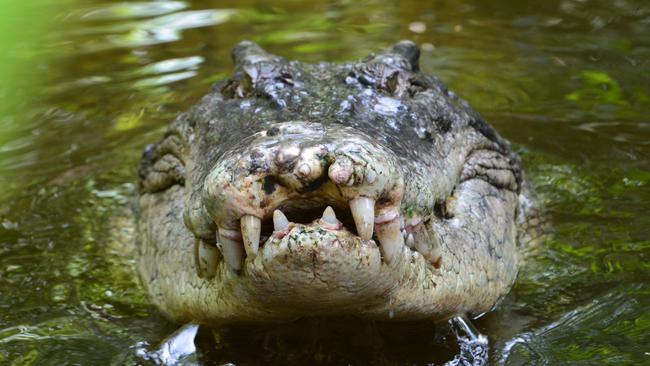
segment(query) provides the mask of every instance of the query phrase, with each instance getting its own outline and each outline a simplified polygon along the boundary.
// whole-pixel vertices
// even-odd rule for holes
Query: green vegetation
[[[41,35],[48,31],[45,12],[41,10],[46,1],[42,0],[35,0],[26,2],[3,0],[2,9],[0,13],[0,81],[0,115],[6,116],[9,111],[15,111],[18,106],[25,105],[25,100],[31,98],[30,86],[38,80],[42,68],[46,64],[46,60],[42,59],[40,48],[43,47]]]

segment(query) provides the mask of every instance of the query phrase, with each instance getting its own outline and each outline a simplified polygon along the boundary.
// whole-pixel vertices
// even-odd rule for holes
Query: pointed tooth
[[[377,235],[383,255],[387,262],[390,264],[399,253],[404,245],[404,239],[399,229],[399,220],[394,220],[377,226]]]
[[[250,215],[244,215],[240,220],[241,229],[244,246],[247,256],[251,258],[254,258],[258,252],[259,246],[260,237],[261,229],[261,219],[257,217]]]
[[[287,229],[288,227],[289,222],[285,215],[279,210],[275,210],[273,213],[273,217],[274,231],[282,231]]]
[[[409,233],[406,239],[406,244],[409,248],[413,249],[415,246],[415,242],[413,234]]]
[[[364,240],[370,240],[373,234],[374,218],[374,199],[362,196],[360,196],[350,201],[350,207],[352,215],[354,219],[358,234]]]
[[[327,223],[335,225],[338,221],[335,214],[334,210],[329,205],[324,211],[323,215],[322,216],[323,221]]]
[[[224,233],[220,228],[218,237],[219,243],[221,247],[222,254],[226,263],[227,263],[229,267],[236,271],[240,270],[244,252],[242,243],[228,236],[231,235],[224,235]]]
[[[377,176],[376,172],[372,169],[369,169],[366,174],[366,181],[371,184],[376,180]]]
[[[198,273],[199,277],[209,279],[213,277],[216,273],[216,269],[220,256],[219,250],[214,246],[207,243],[200,239],[196,239],[195,245],[197,246],[196,259],[197,264],[198,268]]]

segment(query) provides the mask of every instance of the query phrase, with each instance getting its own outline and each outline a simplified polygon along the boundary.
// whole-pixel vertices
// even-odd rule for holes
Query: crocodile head
[[[518,241],[529,204],[519,160],[508,144],[481,117],[436,78],[419,72],[419,49],[411,42],[403,41],[385,51],[351,64],[307,64],[271,55],[252,42],[242,42],[232,51],[236,69],[232,77],[215,84],[207,95],[189,111],[178,116],[160,141],[146,148],[140,170],[140,189],[138,213],[141,279],[155,304],[173,320],[218,324],[226,323],[287,321],[306,316],[352,315],[372,319],[441,319],[461,313],[480,313],[490,310],[511,288],[520,265],[521,249]]]

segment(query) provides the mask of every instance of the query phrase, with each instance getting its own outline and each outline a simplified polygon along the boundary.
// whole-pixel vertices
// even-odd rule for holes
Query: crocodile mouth
[[[224,153],[206,176],[201,194],[201,209],[190,213],[188,228],[212,227],[205,235],[195,235],[201,239],[209,238],[208,245],[204,239],[195,252],[200,276],[212,277],[216,271],[216,263],[220,257],[227,267],[240,274],[244,266],[254,261],[262,249],[267,257],[278,254],[265,246],[296,240],[293,246],[307,245],[316,257],[326,251],[333,256],[358,255],[361,247],[363,252],[379,259],[381,263],[394,264],[404,248],[417,249],[417,242],[432,242],[420,218],[411,216],[404,218],[401,209],[404,190],[404,174],[396,156],[373,139],[354,129],[340,126],[326,128],[319,124],[299,121],[277,123],[267,130],[256,133],[241,143],[238,147]],[[337,253],[327,246],[343,244],[347,249]],[[293,238],[283,240],[291,231]],[[430,256],[425,258],[435,264]]]
[[[400,210],[404,184],[403,173],[396,156],[376,141],[356,130],[344,127],[326,128],[319,124],[299,121],[275,124],[267,130],[256,133],[221,157],[205,179],[201,195],[201,209],[198,216],[190,213],[189,228],[214,227],[211,237],[227,265],[238,273],[241,269],[244,257],[254,258],[265,242],[287,234],[294,225],[312,226],[316,225],[323,229],[345,233],[346,240],[374,241],[378,243],[384,260],[390,263],[405,242],[402,232],[403,226]]]
[[[307,225],[317,223],[324,228],[332,230],[338,230],[343,229],[348,231],[355,236],[359,236],[352,212],[349,206],[344,204],[332,205],[324,205],[307,201],[294,201],[285,203],[276,208],[278,213],[266,219],[261,222],[260,246],[273,236],[279,226],[300,224]]]
[[[293,199],[282,202],[263,218],[251,215],[244,215],[239,219],[240,227],[233,229],[219,228],[217,232],[217,245],[227,265],[236,271],[240,271],[243,255],[253,260],[268,243],[284,239],[296,227],[300,227],[300,232],[295,235],[300,236],[301,242],[320,240],[314,233],[319,230],[328,232],[331,240],[362,242],[380,249],[385,262],[391,262],[405,242],[405,230],[399,211],[392,206],[384,207],[377,217],[375,211],[376,201],[370,198],[361,196],[348,202],[341,200],[335,202],[318,200]]]

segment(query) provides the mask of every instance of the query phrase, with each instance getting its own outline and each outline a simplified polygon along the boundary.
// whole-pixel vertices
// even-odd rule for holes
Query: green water
[[[475,323],[490,339],[492,364],[650,364],[650,88],[650,4],[643,0],[455,1],[407,2],[355,1],[159,1],[127,3],[67,0],[28,9],[21,15],[27,22],[2,22],[3,57],[0,114],[0,365],[113,365],[145,363],[135,353],[135,344],[155,344],[176,328],[156,313],[132,275],[131,233],[120,228],[132,194],[142,146],[156,140],[174,115],[194,104],[213,82],[231,72],[230,49],[238,40],[253,39],[272,52],[306,61],[355,59],[407,37],[422,45],[421,69],[439,76],[515,144],[554,224],[554,236],[523,271],[510,297],[496,310]],[[386,336],[382,349],[395,364],[439,363],[453,356],[453,341],[447,337],[426,337],[428,324],[420,324],[399,332],[418,334],[416,339]],[[292,346],[265,344],[259,347],[227,347],[213,362],[288,364],[292,362]],[[363,364],[353,347],[335,349],[336,359],[328,358],[328,348],[321,349],[320,360]],[[344,337],[338,344],[355,344]]]

